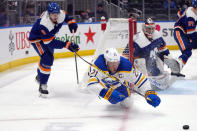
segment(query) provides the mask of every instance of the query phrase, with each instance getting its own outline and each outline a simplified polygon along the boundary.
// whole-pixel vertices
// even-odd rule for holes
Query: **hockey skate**
[[[40,95],[39,96],[43,98],[47,98],[47,96],[49,93],[47,89],[47,85],[45,84],[41,84],[40,83],[39,90]]]

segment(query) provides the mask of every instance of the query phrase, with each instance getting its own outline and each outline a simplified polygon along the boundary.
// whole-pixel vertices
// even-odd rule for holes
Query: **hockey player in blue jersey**
[[[59,49],[66,48],[73,52],[75,52],[79,50],[79,46],[78,45],[74,43],[69,41],[63,42],[59,40],[56,40],[55,37],[56,33],[59,31],[65,21],[68,25],[69,29],[71,33],[77,31],[78,26],[75,21],[75,20],[70,17],[70,16],[66,14],[66,12],[60,9],[59,5],[55,2],[52,2],[48,4],[48,6],[47,11],[43,12],[41,16],[35,23],[32,28],[30,33],[29,40],[37,53],[40,57],[40,60],[37,72],[38,73],[36,77],[37,83],[38,81],[40,85],[39,87],[39,91],[43,96],[48,94],[49,93],[47,89],[47,84],[50,74],[51,70],[51,66],[53,65],[54,58],[53,53],[54,55],[54,49]]]
[[[185,65],[192,54],[192,49],[196,49],[197,47],[197,33],[195,29],[196,29],[197,21],[197,0],[192,0],[192,7],[188,7],[188,8],[184,10],[180,10],[178,13],[178,19],[175,24],[174,27],[174,38],[177,43],[178,44],[180,49],[182,53],[179,57],[180,68],[182,69],[184,65]]]
[[[93,63],[95,67],[90,67],[89,74],[89,79],[87,89],[97,95],[107,100],[112,104],[123,103],[129,99],[131,94],[130,95],[129,84],[133,84],[134,85],[134,89],[144,95],[146,99],[147,103],[148,103],[153,106],[156,107],[160,104],[160,99],[157,95],[157,93],[153,90],[151,90],[150,84],[145,75],[139,72],[138,70],[134,69],[132,63],[127,59],[119,55],[116,49],[114,48],[109,48],[105,50],[104,54],[99,55],[97,59]],[[122,82],[119,82],[107,76],[99,70],[101,70],[119,79]],[[122,104],[125,105],[123,106],[129,107],[129,105]],[[128,104],[130,103],[125,102]]]
[[[170,53],[166,45],[166,44],[161,35],[156,29],[155,31],[155,25],[154,21],[150,18],[147,18],[142,26],[142,31],[141,31],[135,35],[134,36],[133,45],[134,43],[134,60],[136,68],[137,68],[144,74],[149,76],[150,80],[157,82],[155,83],[150,83],[154,90],[155,89],[164,89],[168,88],[170,83],[169,81],[170,77],[168,72],[164,71],[164,67],[163,65],[164,63],[170,68],[172,73],[179,73],[179,63],[169,55]],[[123,52],[123,56],[128,57],[128,53],[129,49],[127,44],[127,46]]]

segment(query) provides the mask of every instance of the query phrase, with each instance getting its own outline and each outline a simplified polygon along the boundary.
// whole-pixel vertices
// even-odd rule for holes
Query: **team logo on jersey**
[[[12,56],[13,54],[13,53],[15,50],[15,46],[13,41],[14,37],[14,33],[13,35],[12,31],[10,31],[9,38],[10,42],[9,45],[8,49],[9,47],[9,52],[10,52]]]

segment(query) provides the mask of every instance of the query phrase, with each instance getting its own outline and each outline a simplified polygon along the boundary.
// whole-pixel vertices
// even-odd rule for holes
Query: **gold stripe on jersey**
[[[109,89],[106,94],[105,93],[104,99],[108,100],[111,95],[112,94],[114,90],[111,88],[109,88]]]
[[[128,80],[127,82],[125,79],[125,84],[127,88],[128,97],[129,96],[131,95],[129,88]]]
[[[147,77],[143,74],[142,73],[141,78],[139,75],[140,78],[136,84],[134,84],[138,87],[143,83],[146,78]]]
[[[97,78],[93,77],[91,77],[88,82],[88,84],[89,84],[93,83],[98,82]]]

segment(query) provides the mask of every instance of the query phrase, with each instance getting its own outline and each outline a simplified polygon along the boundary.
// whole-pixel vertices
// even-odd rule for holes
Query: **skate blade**
[[[48,96],[48,94],[44,94],[40,93],[39,96],[39,97],[43,98],[47,98]]]

